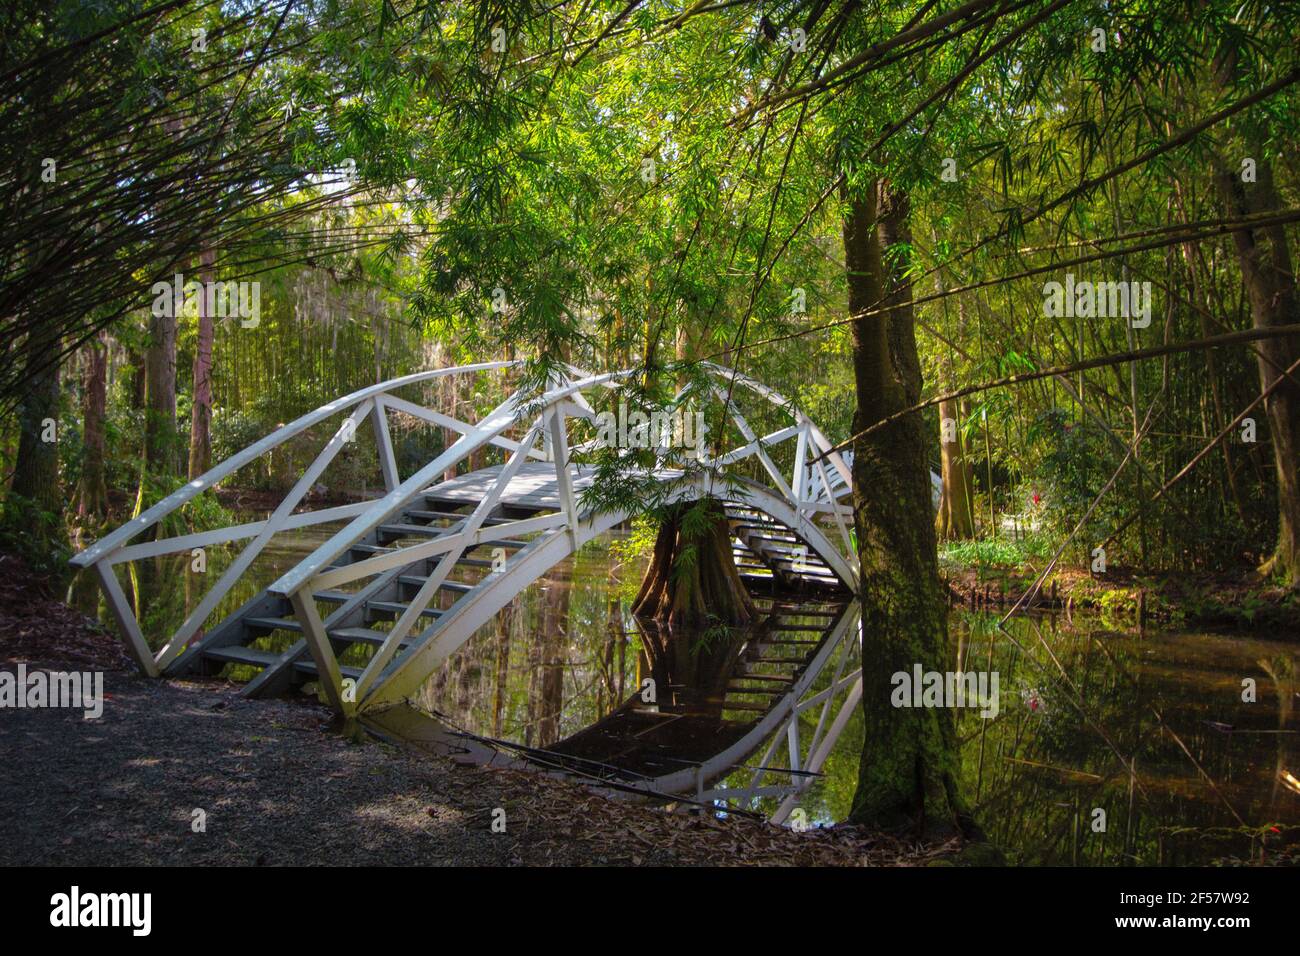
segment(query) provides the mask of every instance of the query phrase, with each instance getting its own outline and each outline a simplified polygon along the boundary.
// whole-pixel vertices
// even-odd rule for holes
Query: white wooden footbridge
[[[313,679],[330,705],[344,715],[372,715],[409,699],[435,670],[520,592],[588,541],[630,519],[631,512],[595,513],[582,500],[594,470],[573,460],[592,444],[572,440],[581,432],[591,434],[597,404],[636,372],[589,374],[571,367],[541,396],[513,395],[472,424],[402,396],[443,377],[505,372],[518,362],[494,362],[422,372],[361,389],[303,416],[218,465],[72,558],[72,565],[94,570],[129,651],[143,672],[153,676],[219,671],[231,663],[259,670],[244,690],[250,696],[278,694]],[[774,660],[751,649],[758,666],[738,671],[735,699],[744,719],[718,738],[717,751],[669,772],[637,778],[645,790],[742,804],[759,797],[784,797],[780,820],[821,766],[860,697],[860,630],[854,601],[857,573],[851,527],[850,468],[818,427],[774,390],[729,369],[707,366],[709,385],[737,446],[717,456],[655,471],[665,486],[662,503],[712,497],[725,501],[738,569],[757,591],[777,585],[837,596],[839,610],[817,625],[784,623],[775,612],[765,643],[793,648]],[[164,519],[238,470],[336,420],[338,428],[267,519],[160,539]],[[247,541],[173,634],[145,634],[119,580],[117,567],[136,561]],[[336,455],[368,424],[386,489],[378,499],[304,511],[303,502]],[[326,522],[344,525],[268,587],[236,609],[216,614],[232,589],[276,537]],[[460,436],[441,453],[406,477],[400,476],[388,419],[394,413],[411,416]],[[712,785],[767,743],[747,789],[719,791]],[[741,392],[782,424],[760,437],[741,411]],[[502,463],[457,473],[457,466],[482,459],[487,448],[501,449]],[[346,649],[365,647],[363,667],[339,663]]]

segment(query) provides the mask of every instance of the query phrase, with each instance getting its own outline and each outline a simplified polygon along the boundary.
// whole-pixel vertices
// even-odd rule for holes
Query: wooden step
[[[411,605],[389,601],[375,600],[366,602],[366,607],[371,610],[389,613],[399,616]],[[443,611],[430,607],[426,607],[420,612],[421,616],[437,618],[442,615]]]
[[[420,536],[425,537],[437,537],[448,533],[453,529],[427,524],[390,523],[392,524],[382,524],[378,527],[378,531],[381,535],[390,536],[395,538]]]
[[[737,524],[735,528],[750,531],[743,537],[764,540],[785,541],[796,542],[800,540],[793,532],[785,530],[779,526],[759,526],[748,524]]]
[[[340,590],[324,590],[317,592],[313,592],[313,598],[319,601],[342,604],[356,595]]]
[[[376,647],[382,645],[389,636],[387,632],[361,627],[346,627],[329,631],[329,636],[334,639],[356,643],[365,643]],[[410,644],[409,639],[404,639],[399,646],[404,648]]]
[[[764,560],[775,561],[792,564],[801,554],[797,551],[774,547],[764,549],[760,552]],[[805,567],[818,570],[830,570],[823,560],[813,552],[810,551],[800,559]]]
[[[773,551],[779,553],[797,553],[797,548],[801,543],[800,539],[793,537],[778,537],[771,535],[755,533],[750,533],[745,540],[752,550],[761,553]],[[816,553],[809,547],[808,553],[809,559],[817,559]],[[751,543],[759,541],[758,545]]]
[[[530,542],[516,539],[498,539],[500,540],[484,541],[470,547],[468,550],[484,547],[490,548],[499,547],[512,550],[522,549],[527,546]]]
[[[802,571],[792,573],[823,577],[828,575],[833,577],[834,573],[828,566],[819,560],[810,556],[802,560]],[[766,552],[761,555],[762,559],[770,565],[778,565],[792,570],[796,559],[775,552]]]
[[[732,678],[732,680],[753,680],[769,682],[778,682],[786,684],[790,684],[794,682],[794,678],[789,676],[781,675],[772,675],[744,673]]]
[[[798,555],[800,552],[798,548],[791,548],[778,545],[769,545],[755,551],[765,556],[776,555]],[[824,561],[810,548],[806,550],[806,555],[803,560],[805,564],[812,564],[825,566]]]
[[[294,669],[301,672],[315,675],[317,672],[316,664],[310,657],[306,657],[294,662]],[[358,680],[361,676],[363,672],[363,668],[344,665],[339,665],[339,671],[342,676]]]
[[[774,564],[790,569],[790,573],[803,577],[829,581],[838,581],[838,579],[830,569],[824,565],[807,560],[802,561],[802,570],[793,571],[794,562],[792,559],[774,556],[768,559]]]
[[[439,586],[439,590],[444,590],[462,593],[467,592],[473,589],[474,585],[462,582],[450,581],[445,581]],[[403,584],[418,587],[423,586],[427,578],[416,575],[401,575],[398,580]]]
[[[247,627],[262,630],[281,630],[301,632],[302,628],[300,623],[294,618],[279,618],[251,617],[244,621]]]
[[[471,515],[442,511],[418,509],[412,509],[403,513],[409,517],[427,520],[448,520],[463,521]],[[482,525],[495,525],[507,523],[515,519],[493,517],[489,517],[482,520]]]
[[[248,665],[265,668],[278,660],[280,655],[274,652],[238,645],[227,645],[208,649],[202,649],[200,653],[203,658],[222,662]]]

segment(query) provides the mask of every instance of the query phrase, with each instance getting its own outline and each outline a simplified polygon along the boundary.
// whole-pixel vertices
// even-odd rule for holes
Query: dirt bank
[[[1263,583],[1249,575],[1195,573],[1146,572],[1113,566],[1103,575],[1094,575],[1082,569],[1060,568],[1047,577],[1034,604],[1034,608],[1067,612],[1077,609],[1094,610],[1115,618],[1118,624],[1145,623],[1275,631],[1300,638],[1300,594]],[[952,605],[977,610],[1008,611],[1034,583],[1040,571],[1030,568],[996,566],[968,567],[948,565],[942,571]]]

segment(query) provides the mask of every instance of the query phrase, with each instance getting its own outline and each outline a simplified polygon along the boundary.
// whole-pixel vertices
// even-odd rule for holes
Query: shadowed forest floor
[[[105,670],[104,715],[95,721],[67,709],[0,709],[0,856],[2,865],[256,864],[393,865],[923,865],[955,848],[928,848],[843,827],[799,833],[739,817],[725,820],[667,813],[606,798],[581,785],[516,771],[486,770],[422,756],[376,741],[356,745],[331,731],[331,712],[309,701],[247,700],[225,681],[152,681],[134,674],[116,639],[57,600],[32,598],[13,559],[0,560],[0,669]],[[506,833],[491,832],[493,808],[506,810]],[[206,833],[191,830],[196,808],[206,814]]]

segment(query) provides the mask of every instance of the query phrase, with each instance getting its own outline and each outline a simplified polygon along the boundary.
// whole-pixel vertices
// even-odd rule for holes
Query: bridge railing
[[[388,427],[387,410],[404,412],[464,434],[475,427],[431,409],[425,409],[392,393],[399,389],[445,376],[503,369],[520,363],[510,360],[426,371],[369,386],[320,407],[283,426],[190,481],[148,509],[74,556],[70,562],[74,567],[95,571],[109,608],[137,665],[148,675],[157,676],[184,650],[245,572],[279,533],[360,516],[374,506],[371,500],[300,513],[294,513],[324,471],[367,419],[373,428],[379,467],[387,489],[399,484],[396,459]],[[341,414],[344,420],[267,519],[203,531],[139,541],[174,513],[234,473],[323,422]],[[153,651],[115,572],[116,565],[251,539],[157,652]],[[494,443],[513,451],[518,444],[498,435]]]
[[[795,506],[801,520],[815,521],[828,515],[833,519],[842,553],[851,562],[856,558],[849,523],[852,518],[852,507],[841,503],[845,488],[851,488],[851,459],[831,450],[834,446],[820,429],[788,399],[773,389],[737,371],[706,362],[705,366],[719,381],[713,385],[715,396],[724,404],[731,420],[748,443],[709,460],[712,465],[732,465],[746,458],[755,457],[774,486]],[[737,406],[730,388],[731,381],[742,386],[784,411],[793,422],[760,438]],[[793,466],[788,480],[769,453],[775,447],[792,439],[795,443]]]
[[[570,468],[568,418],[595,419],[583,392],[598,387],[615,389],[636,369],[594,375],[573,367],[534,402],[514,394],[474,424],[397,396],[396,391],[445,376],[503,369],[523,363],[501,361],[427,371],[363,388],[298,418],[206,472],[72,558],[73,566],[94,569],[132,657],[146,674],[157,676],[181,655],[260,554],[280,533],[343,520],[349,522],[269,587],[266,593],[290,599],[327,686],[337,686],[337,665],[311,596],[313,591],[395,572],[419,560],[437,558],[439,564],[361,677],[362,691],[377,678],[464,550],[495,540],[559,529],[575,533],[580,521]],[[839,532],[839,575],[853,573],[853,548],[846,520],[852,510],[837,502],[833,485],[850,481],[849,467],[822,432],[784,397],[754,380],[711,364],[715,392],[745,443],[703,463],[720,469],[754,458],[779,498],[793,508],[793,526],[832,519]],[[343,420],[266,520],[141,541],[166,518],[243,467],[337,415]],[[357,542],[406,506],[445,473],[488,444],[511,453],[494,486],[463,521],[432,540],[337,567],[333,564]],[[238,541],[249,541],[155,653],[117,579],[116,565]],[[367,420],[371,425],[385,493],[381,498],[305,512],[297,511],[321,475]],[[484,522],[514,473],[527,458],[554,463],[561,504],[557,512],[506,523]],[[404,481],[399,474],[387,418],[392,410],[456,432],[459,438]],[[731,395],[734,384],[750,390],[786,412],[792,423],[759,438]],[[776,466],[771,449],[794,440],[793,470],[787,475]],[[522,442],[506,438],[507,430],[529,428]]]
[[[333,706],[346,712],[352,711],[399,651],[461,556],[472,547],[517,536],[578,526],[579,517],[570,464],[566,420],[571,411],[585,417],[591,413],[581,396],[584,389],[612,385],[628,372],[617,372],[585,377],[576,382],[562,377],[536,401],[526,401],[517,393],[509,397],[432,460],[374,502],[268,588],[268,593],[289,598],[321,678],[321,687]],[[398,573],[416,562],[438,561],[386,635],[349,693],[345,695],[337,658],[311,595],[319,590]],[[500,443],[504,432],[520,424],[530,428],[521,442],[510,442],[511,456],[470,513],[429,541],[392,549],[368,558],[336,566],[336,562],[360,540],[407,508],[441,476],[488,443]],[[556,511],[510,522],[484,524],[524,461],[531,457],[553,462],[561,506]],[[427,629],[416,641],[426,641],[433,629]]]

